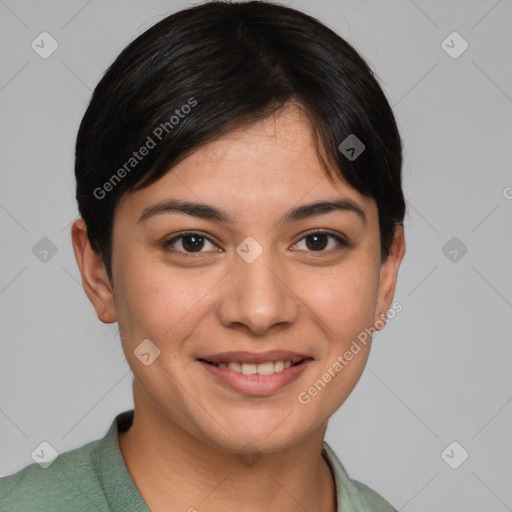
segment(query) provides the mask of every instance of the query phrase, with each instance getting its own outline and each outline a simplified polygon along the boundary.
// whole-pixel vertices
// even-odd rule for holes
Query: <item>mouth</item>
[[[255,353],[246,351],[230,352],[225,352],[216,354],[206,355],[198,360],[222,369],[228,369],[232,371],[246,375],[271,375],[274,373],[279,373],[308,359],[312,360],[313,358],[305,354],[290,351],[276,350],[270,350],[262,353]]]
[[[264,353],[257,354],[248,352],[226,352],[221,354],[209,355],[197,359],[198,363],[219,383],[231,390],[254,396],[268,395],[277,392],[298,378],[315,358],[294,352],[274,351],[269,351]]]
[[[269,360],[262,363],[253,363],[242,361],[235,361],[231,362],[223,361],[215,362],[200,358],[198,360],[221,369],[226,369],[246,375],[257,375],[264,376],[271,375],[275,373],[279,373],[291,367],[299,365],[307,360],[312,360],[312,358],[305,358],[293,363],[292,360],[277,360],[275,361]]]

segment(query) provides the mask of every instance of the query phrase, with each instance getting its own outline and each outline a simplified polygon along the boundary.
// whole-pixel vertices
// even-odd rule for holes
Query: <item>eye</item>
[[[349,246],[348,242],[342,238],[329,232],[319,231],[315,231],[307,234],[292,247],[298,246],[305,241],[306,249],[312,252],[335,252]],[[329,238],[334,241],[334,249],[331,245],[331,250],[325,250],[329,245]]]
[[[202,251],[206,244],[210,244],[214,247],[216,247],[210,239],[201,233],[195,232],[185,232],[163,243],[164,250],[166,249],[177,252],[191,253],[195,253],[208,252],[206,251]],[[179,250],[172,246],[178,242],[183,250]]]
[[[219,252],[217,246],[205,235],[199,232],[184,232],[163,243],[163,248],[175,252],[180,252],[186,254],[198,254],[208,252],[207,246],[210,244],[215,252]],[[337,251],[349,246],[349,242],[338,236],[328,232],[318,230],[305,235],[291,247],[299,247],[305,240],[306,250],[312,252],[328,253]],[[329,245],[329,239],[333,241],[330,249],[326,250]]]

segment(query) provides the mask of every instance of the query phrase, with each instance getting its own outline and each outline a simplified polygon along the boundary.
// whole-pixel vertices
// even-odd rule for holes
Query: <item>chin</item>
[[[284,411],[278,416],[274,413],[265,414],[264,416],[256,415],[252,418],[247,418],[247,411],[242,411],[239,419],[218,418],[211,423],[225,426],[225,430],[220,427],[213,432],[211,430],[212,424],[207,426],[207,430],[202,430],[209,443],[234,453],[251,449],[251,445],[255,446],[255,451],[266,453],[278,452],[290,448],[309,435],[314,430],[313,426],[298,424],[296,416],[288,411]]]

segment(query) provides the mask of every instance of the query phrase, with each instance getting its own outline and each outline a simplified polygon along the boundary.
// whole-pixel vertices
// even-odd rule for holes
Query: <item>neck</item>
[[[134,388],[135,412],[133,424],[127,432],[119,433],[119,447],[128,470],[141,495],[152,512],[201,511],[217,512],[233,509],[245,512],[254,512],[264,510],[279,510],[283,512],[309,511],[336,512],[336,492],[333,476],[327,463],[321,454],[326,424],[292,447],[280,452],[259,454],[254,458],[234,454],[193,436],[155,411],[144,402],[137,400],[137,394]]]

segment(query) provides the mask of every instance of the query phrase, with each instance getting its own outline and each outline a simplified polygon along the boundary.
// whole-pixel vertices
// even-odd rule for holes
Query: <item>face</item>
[[[403,237],[388,260],[381,266],[377,203],[361,195],[340,179],[332,184],[318,160],[307,120],[295,108],[288,108],[259,123],[233,131],[196,151],[151,186],[123,196],[115,211],[113,235],[113,301],[93,300],[101,320],[118,322],[126,358],[133,371],[140,398],[163,421],[173,423],[202,441],[234,451],[247,442],[255,444],[262,451],[274,451],[295,444],[323,426],[351,392],[364,370],[372,339],[361,342],[361,334],[378,320],[378,313],[389,310],[403,249]],[[343,205],[329,210],[299,208],[314,203],[340,201]],[[176,202],[197,203],[201,208],[180,210]],[[149,353],[145,365],[135,353]],[[157,346],[160,354],[153,360]]]

